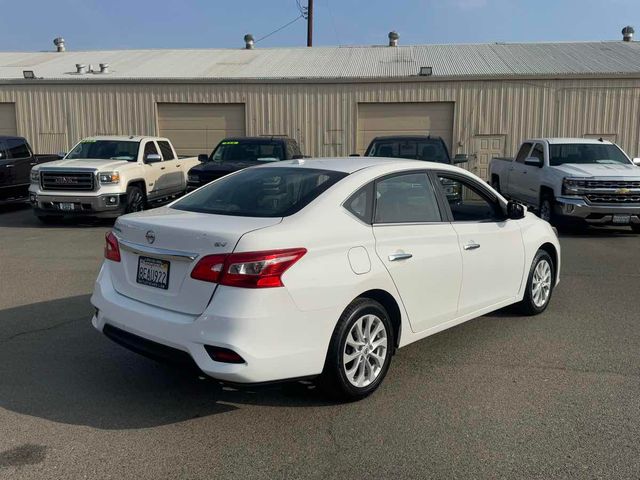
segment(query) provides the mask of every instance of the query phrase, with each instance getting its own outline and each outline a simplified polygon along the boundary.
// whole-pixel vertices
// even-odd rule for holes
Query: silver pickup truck
[[[524,203],[538,212],[540,217],[552,223],[567,223],[571,221],[596,225],[627,225],[640,234],[640,158],[631,160],[623,150],[615,144],[600,139],[540,138],[523,141],[516,158],[493,158],[489,166],[490,180],[493,187],[507,197]]]

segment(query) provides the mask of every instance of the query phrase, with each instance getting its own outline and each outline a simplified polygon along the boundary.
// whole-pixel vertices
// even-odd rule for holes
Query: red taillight
[[[283,286],[281,276],[308,251],[303,248],[293,249],[240,253],[226,255],[213,255],[205,257],[198,262],[191,275],[192,278],[215,283],[222,285],[249,288],[270,288]]]
[[[109,260],[116,262],[120,262],[121,258],[119,246],[118,241],[114,234],[110,230],[105,236],[105,240],[104,257]]]

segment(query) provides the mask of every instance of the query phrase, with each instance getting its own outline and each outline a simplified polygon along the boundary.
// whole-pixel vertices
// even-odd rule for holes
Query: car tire
[[[354,401],[364,398],[374,392],[382,382],[388,370],[395,347],[395,339],[393,327],[387,311],[380,303],[368,298],[358,298],[349,305],[340,317],[332,335],[323,371],[318,383],[328,396],[345,401]]]
[[[545,311],[550,302],[555,284],[556,272],[553,260],[549,253],[543,250],[538,250],[532,263],[528,277],[524,298],[518,305],[521,312],[526,315],[537,315]]]
[[[146,200],[144,194],[140,188],[141,187],[135,186],[136,185],[127,187],[126,194],[126,213],[132,213],[142,211],[144,210],[146,204]]]
[[[37,218],[40,222],[46,225],[50,225],[54,224],[59,220],[58,217],[52,216],[42,216],[38,215]]]
[[[551,224],[554,224],[555,220],[556,220],[554,212],[554,200],[552,196],[548,194],[543,194],[541,198],[539,207],[538,211],[538,215],[541,219],[546,221]]]

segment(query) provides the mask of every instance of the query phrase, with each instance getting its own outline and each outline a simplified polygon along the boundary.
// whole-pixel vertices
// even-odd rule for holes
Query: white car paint
[[[91,301],[98,311],[91,322],[101,332],[107,323],[127,332],[188,353],[203,372],[217,379],[245,384],[319,375],[322,371],[335,324],[350,303],[367,291],[386,291],[398,306],[400,329],[397,341],[398,348],[460,323],[522,300],[533,258],[543,244],[551,244],[558,255],[555,283],[559,280],[560,244],[550,225],[527,212],[522,219],[488,223],[445,221],[427,224],[366,225],[342,206],[346,199],[373,180],[396,172],[433,170],[453,172],[481,185],[481,179],[457,167],[426,162],[368,158],[341,158],[282,162],[254,168],[311,168],[341,171],[350,173],[300,211],[284,218],[252,218],[188,212],[166,207],[120,217],[113,228],[122,250],[122,262],[103,261]],[[200,257],[220,252],[247,252],[304,247],[308,252],[283,275],[284,288],[242,288],[211,284],[190,278],[189,273]],[[191,255],[171,264],[170,287],[166,292],[135,283],[138,251],[153,257],[153,251]],[[227,348],[239,354],[246,361],[238,365],[214,361],[205,351],[204,344]],[[389,263],[389,254],[412,253],[412,259]],[[144,238],[149,229],[156,233],[153,246]],[[483,248],[464,250],[468,242],[479,242]],[[493,191],[500,205],[506,207],[506,200]]]

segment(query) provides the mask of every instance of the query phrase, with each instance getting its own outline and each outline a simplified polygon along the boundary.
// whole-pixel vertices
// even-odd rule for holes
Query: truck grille
[[[625,204],[636,203],[640,203],[640,194],[588,194],[587,199],[592,203]]]
[[[94,174],[91,172],[51,172],[43,171],[41,174],[41,186],[43,190],[70,191],[90,191],[94,189]]]
[[[628,188],[626,189],[640,188],[640,180],[635,181],[617,180],[585,180],[585,188],[590,189],[596,188],[617,189]]]

